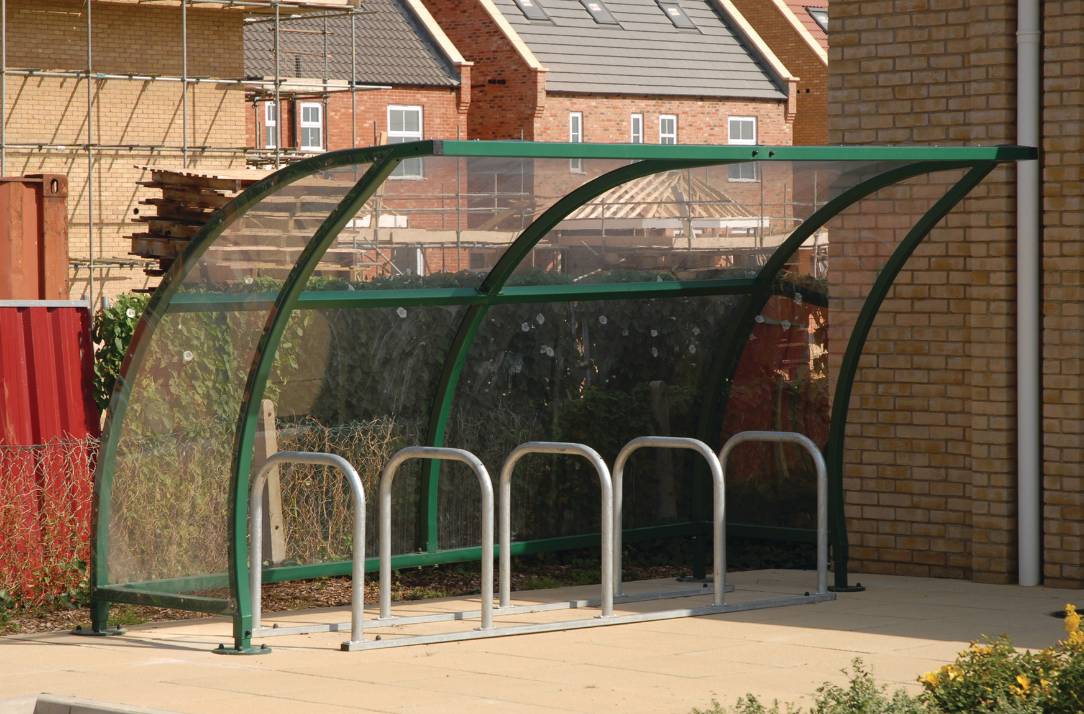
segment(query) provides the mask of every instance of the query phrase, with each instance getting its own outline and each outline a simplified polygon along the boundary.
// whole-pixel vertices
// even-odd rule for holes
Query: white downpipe
[[[1038,160],[1017,163],[1017,301],[1018,527],[1018,580],[1020,585],[1035,586],[1041,582],[1041,505],[1040,500],[1042,471],[1041,450],[1042,443],[1041,424],[1041,268],[1040,264],[1041,210],[1040,164]],[[1042,4],[1033,0],[1018,0],[1017,63],[1017,143],[1024,146],[1040,146],[1041,53],[1040,9]]]

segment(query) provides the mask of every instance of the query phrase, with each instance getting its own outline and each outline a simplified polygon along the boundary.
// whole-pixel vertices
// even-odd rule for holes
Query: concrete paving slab
[[[785,701],[803,702],[825,680],[840,682],[853,657],[862,656],[881,681],[916,689],[915,677],[946,662],[980,635],[1009,631],[1022,646],[1045,647],[1062,635],[1061,622],[1047,615],[1067,602],[1084,600],[1084,592],[881,576],[854,576],[869,587],[866,593],[842,594],[837,602],[580,630],[345,654],[337,651],[345,632],[266,638],[274,652],[260,657],[213,657],[207,651],[228,639],[229,623],[221,617],[136,627],[125,638],[81,639],[61,633],[0,638],[0,713],[17,714],[39,691],[187,713],[228,711],[295,712],[357,711],[380,712],[516,712],[546,714],[557,712],[687,713],[693,706],[706,707],[713,697],[727,703],[748,692]],[[803,592],[814,584],[811,571],[772,571],[734,574],[729,580],[739,586],[730,601]],[[598,585],[516,594],[517,602],[547,602],[597,596]],[[477,598],[396,604],[396,611],[407,614],[477,608]],[[349,618],[346,609],[277,614],[267,620],[286,622],[340,622]],[[498,622],[542,622],[585,617],[589,610],[498,616]],[[707,599],[703,596],[617,606],[621,613],[677,606]],[[470,622],[449,622],[400,628],[413,632],[471,627]],[[674,589],[673,580],[628,584],[627,591]]]

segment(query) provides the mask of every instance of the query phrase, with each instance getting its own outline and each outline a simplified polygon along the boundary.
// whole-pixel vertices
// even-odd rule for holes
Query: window
[[[678,144],[678,127],[676,115],[661,115],[659,121],[659,144]]]
[[[682,29],[697,29],[695,24],[687,14],[677,0],[656,0],[659,6],[675,27]]]
[[[581,3],[592,17],[597,24],[604,24],[617,25],[619,24],[604,3],[600,0],[581,0]]]
[[[300,150],[305,151],[320,151],[324,150],[323,133],[323,106],[318,103],[302,102],[300,106]]]
[[[826,32],[828,31],[828,11],[826,8],[806,7],[807,10],[817,24]]]
[[[407,106],[389,105],[388,110],[388,127],[387,144],[403,143],[423,140],[423,111],[421,106]],[[390,177],[394,179],[419,179],[423,177],[423,158],[411,158],[401,161]]]
[[[569,143],[583,143],[583,120],[581,112],[569,112]],[[583,173],[583,166],[582,159],[571,159],[569,165],[572,172]]]
[[[755,117],[728,117],[728,144],[733,145],[757,145],[757,121]],[[757,163],[742,163],[740,164],[732,164],[728,166],[729,180],[734,181],[756,181],[758,178]]]
[[[630,142],[634,144],[641,144],[644,142],[643,127],[643,114],[635,113],[630,115]]]
[[[530,20],[550,20],[547,14],[542,6],[538,4],[537,0],[515,0],[516,4],[524,15]]]
[[[278,127],[276,106],[274,102],[266,102],[264,105],[264,148],[273,149],[277,147],[278,141]]]
[[[732,145],[756,145],[757,141],[756,117],[730,117],[728,121],[728,143]]]

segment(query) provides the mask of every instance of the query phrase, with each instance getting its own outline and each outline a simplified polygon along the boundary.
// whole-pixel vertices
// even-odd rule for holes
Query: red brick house
[[[471,138],[602,142],[791,144],[797,80],[728,0],[424,0],[465,57],[472,62],[472,106],[468,125]]]
[[[797,110],[793,133],[794,143],[800,145],[819,145],[827,143],[828,17],[828,0],[731,0],[785,66],[800,78],[797,85]]]
[[[366,0],[362,13],[330,14],[326,17],[282,18],[279,35],[280,60],[277,75],[285,81],[280,92],[281,112],[276,112],[271,90],[254,97],[248,111],[247,136],[249,147],[268,152],[305,153],[420,139],[466,137],[467,111],[470,105],[471,68],[419,0]],[[248,23],[244,31],[246,75],[268,81],[274,79],[274,22],[263,20]],[[353,81],[355,92],[348,91]]]

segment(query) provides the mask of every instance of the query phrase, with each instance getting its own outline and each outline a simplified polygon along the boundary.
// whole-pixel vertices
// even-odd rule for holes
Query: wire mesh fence
[[[15,607],[34,607],[61,601],[76,604],[86,591],[92,497],[92,475],[100,441],[94,438],[58,439],[44,444],[25,446],[0,444],[0,610]]]

